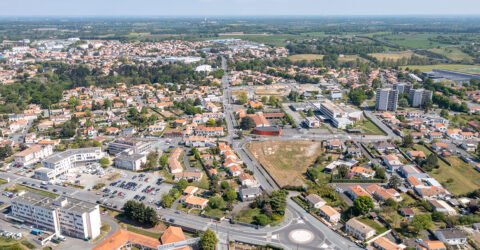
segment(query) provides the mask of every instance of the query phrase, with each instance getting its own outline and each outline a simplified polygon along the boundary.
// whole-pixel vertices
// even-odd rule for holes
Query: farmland
[[[435,65],[409,65],[402,68],[416,69],[420,70],[422,72],[426,72],[431,71],[434,69],[441,69],[446,70],[457,71],[465,73],[469,73],[478,74],[480,73],[480,66],[473,65],[457,64],[439,64]]]
[[[376,58],[381,61],[384,60],[397,60],[403,58],[409,58],[413,55],[418,56],[422,56],[409,51],[403,51],[401,52],[380,53],[374,53],[368,54],[371,56]]]
[[[309,166],[313,163],[315,159],[321,152],[321,148],[320,143],[307,141],[267,141],[265,142],[253,142],[248,144],[247,148],[264,167],[280,186],[293,185],[297,186],[303,184],[303,175]]]
[[[313,54],[299,54],[295,55],[289,56],[289,59],[293,61],[298,61],[305,60],[310,61],[320,59],[324,58],[323,57],[323,55]]]

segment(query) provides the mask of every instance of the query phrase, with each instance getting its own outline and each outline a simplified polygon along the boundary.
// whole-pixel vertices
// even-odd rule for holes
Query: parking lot
[[[126,171],[121,171],[122,176],[117,180],[106,185],[103,189],[96,192],[99,201],[103,204],[116,208],[121,208],[126,201],[131,200],[140,201],[146,203],[157,203],[161,200],[161,196],[166,193],[172,188],[171,184],[164,183],[158,179],[163,180],[162,176],[149,173],[134,173]]]

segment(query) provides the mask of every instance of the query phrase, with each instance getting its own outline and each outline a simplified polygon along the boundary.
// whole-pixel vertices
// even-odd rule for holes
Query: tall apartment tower
[[[398,95],[399,91],[390,88],[386,88],[384,89],[377,89],[376,94],[376,107],[375,105],[376,110],[387,111],[395,111],[397,110],[398,100]]]
[[[393,84],[393,88],[394,90],[398,90],[399,93],[409,93],[412,88],[412,84],[403,82],[403,83],[398,82]]]
[[[410,101],[412,105],[412,107],[419,107],[423,105],[426,101],[427,100],[431,100],[433,95],[433,92],[429,90],[421,89],[411,89],[409,93],[410,97]]]

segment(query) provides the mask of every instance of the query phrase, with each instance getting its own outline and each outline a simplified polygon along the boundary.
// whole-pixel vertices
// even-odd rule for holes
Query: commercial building
[[[283,130],[278,127],[257,127],[253,129],[252,133],[258,135],[273,136],[280,136]]]
[[[88,239],[95,239],[100,233],[101,221],[100,216],[99,205],[64,196],[54,198],[33,192],[24,192],[12,200],[11,212],[11,216],[25,221],[32,224],[37,228],[51,231],[58,235],[66,235],[79,238]]]
[[[89,148],[71,149],[53,155],[43,160],[42,163],[43,167],[36,170],[34,174],[34,178],[47,181],[54,179],[62,175],[67,173],[71,169],[80,166],[85,166],[92,163],[98,162],[104,155],[100,147],[93,147]]]
[[[129,170],[136,171],[140,170],[145,163],[146,165],[146,155],[142,154],[133,154],[129,155],[125,154],[120,154],[115,158],[114,163],[115,167]]]
[[[427,100],[431,100],[433,95],[433,92],[429,90],[421,89],[411,89],[409,93],[410,95],[410,100],[412,107],[419,107],[423,105]]]
[[[323,102],[320,106],[320,110],[331,122],[334,126],[338,128],[345,129],[347,125],[353,125],[353,123],[360,120],[362,116],[362,112],[355,109],[344,106],[340,106],[332,102]]]
[[[123,152],[130,154],[148,154],[148,153],[152,148],[152,143],[147,141],[143,141],[135,139],[117,139],[110,143],[109,143],[107,151],[112,155],[116,155]]]
[[[15,163],[21,166],[28,166],[34,164],[47,157],[53,154],[53,151],[52,146],[48,145],[43,146],[39,145],[35,145],[31,147],[15,154],[14,157],[14,163]]]
[[[386,88],[384,89],[377,89],[376,94],[376,104],[375,108],[376,110],[387,111],[395,111],[397,110],[398,100],[398,95],[399,91],[390,88]]]

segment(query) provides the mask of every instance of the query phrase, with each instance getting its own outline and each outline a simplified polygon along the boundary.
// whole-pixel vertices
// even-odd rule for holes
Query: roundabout
[[[304,229],[297,229],[292,231],[291,231],[288,236],[291,242],[298,244],[306,244],[312,242],[315,237],[313,233],[311,231]]]

